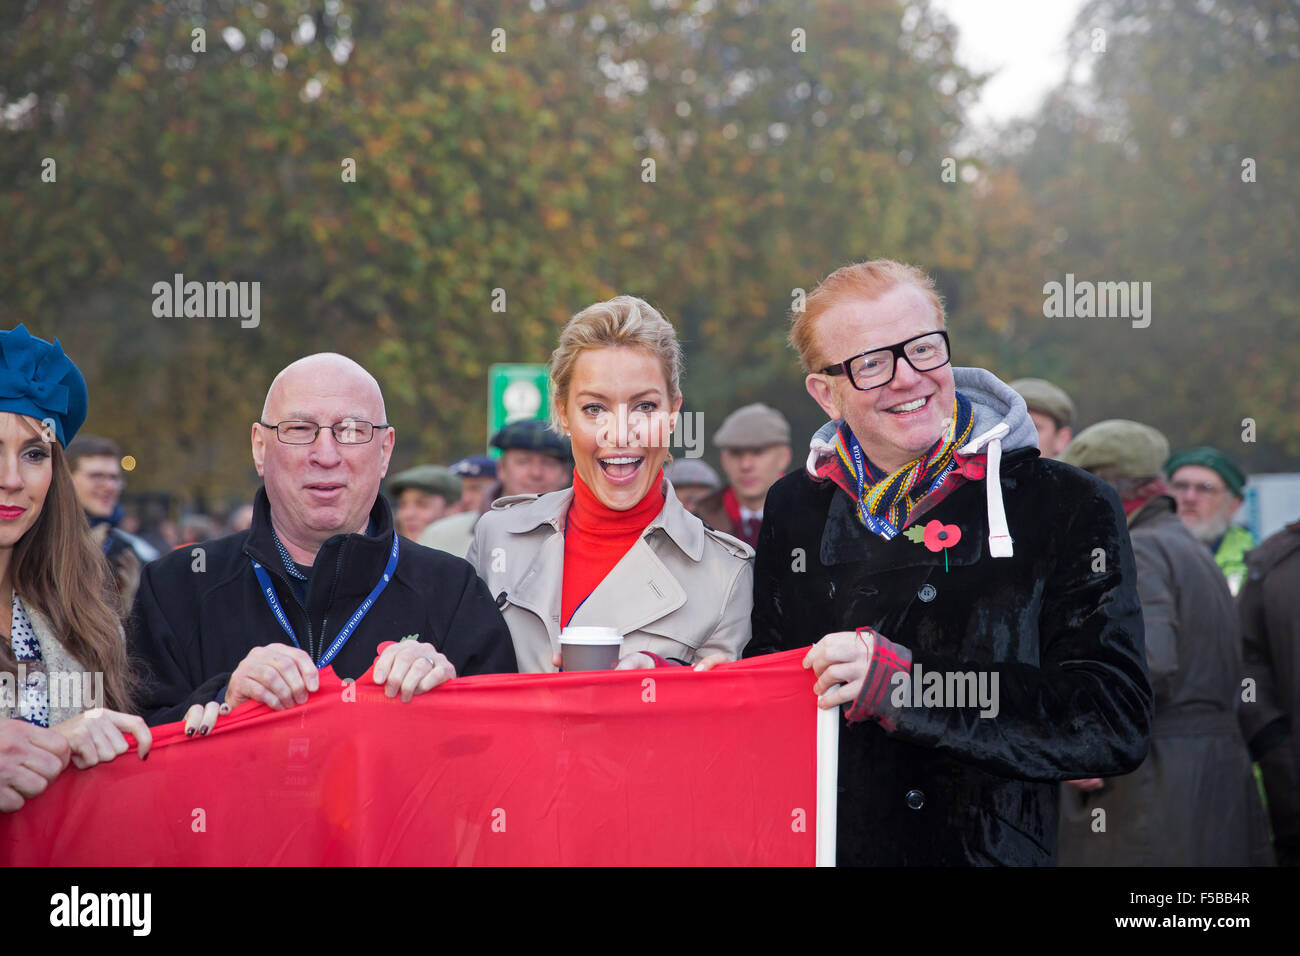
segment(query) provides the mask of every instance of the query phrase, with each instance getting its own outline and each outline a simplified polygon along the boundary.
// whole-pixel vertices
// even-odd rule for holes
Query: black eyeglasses
[[[274,425],[258,421],[264,427],[274,429],[280,442],[295,445],[309,445],[314,443],[321,428],[328,428],[332,431],[337,442],[341,444],[365,444],[372,440],[375,430],[391,427],[386,424],[376,424],[366,421],[351,419],[347,419],[327,426],[308,421],[287,420]]]
[[[919,335],[894,345],[861,353],[842,362],[822,369],[823,375],[847,375],[852,386],[859,390],[869,390],[889,384],[895,376],[898,359],[905,359],[916,372],[932,371],[950,362],[950,345],[947,331],[939,330]]]

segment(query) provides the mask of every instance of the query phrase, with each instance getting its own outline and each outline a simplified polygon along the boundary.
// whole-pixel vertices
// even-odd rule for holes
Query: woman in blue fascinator
[[[0,333],[0,811],[11,812],[42,792],[70,762],[83,769],[115,758],[130,749],[124,734],[133,734],[140,759],[147,755],[152,736],[142,719],[131,714],[132,681],[118,614],[118,600],[106,560],[93,542],[63,452],[86,418],[88,403],[85,379],[59,345],[33,336],[22,325]]]

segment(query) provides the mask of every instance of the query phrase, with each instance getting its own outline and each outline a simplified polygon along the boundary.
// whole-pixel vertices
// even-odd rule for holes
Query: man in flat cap
[[[1155,718],[1149,755],[1136,771],[1120,776],[1074,780],[1063,786],[1060,837],[1061,865],[1196,866],[1269,865],[1272,860],[1263,813],[1248,753],[1237,724],[1236,707],[1242,670],[1236,608],[1223,577],[1211,557],[1177,517],[1160,469],[1168,456],[1167,439],[1153,427],[1127,420],[1108,420],[1085,429],[1067,448],[1061,460],[1095,474],[1118,491],[1127,517],[1145,626],[1147,664],[1155,699]],[[1105,810],[1105,828],[1095,827],[1097,807]]]
[[[1245,553],[1257,543],[1248,529],[1231,525],[1232,515],[1240,508],[1246,479],[1241,471],[1223,452],[1211,447],[1203,446],[1175,453],[1165,463],[1165,472],[1169,477],[1179,516],[1195,538],[1208,547],[1227,580],[1234,595],[1238,592],[1246,574]]]
[[[696,514],[713,528],[740,538],[752,547],[756,544],[763,517],[764,503],[769,489],[785,472],[791,462],[790,431],[788,422],[780,412],[762,403],[755,403],[736,410],[727,417],[713,437],[713,444],[721,450],[721,463],[728,480],[728,486],[702,499],[697,505]]]
[[[1047,380],[1036,378],[1022,378],[1010,383],[1010,387],[1020,394],[1037,429],[1039,450],[1042,457],[1059,459],[1062,453],[1071,440],[1076,415],[1074,405],[1067,393]]]
[[[461,480],[462,488],[462,498],[454,510],[459,513],[480,513],[484,507],[484,499],[489,489],[495,485],[497,478],[496,461],[487,455],[474,455],[458,460],[449,466],[449,470]]]
[[[722,485],[720,478],[711,466],[701,460],[695,459],[673,460],[665,470],[666,477],[670,480],[677,498],[689,512],[696,513],[701,501],[721,489]]]
[[[521,494],[543,494],[563,489],[571,483],[571,453],[568,440],[551,430],[547,422],[528,419],[509,423],[494,435],[490,444],[503,451],[496,465],[497,480],[483,495],[480,506],[476,511],[452,515],[430,525],[420,539],[420,544],[463,557],[468,554],[478,517],[490,509],[492,502],[502,497]]]
[[[491,502],[500,497],[522,494],[543,494],[563,489],[571,483],[572,454],[567,439],[553,431],[547,422],[528,418],[507,424],[492,439],[491,444],[502,452],[497,464],[497,487],[486,496],[484,511],[490,509]]]
[[[429,525],[448,514],[460,501],[462,492],[461,479],[445,467],[434,465],[419,465],[394,475],[389,482],[389,495],[395,502],[395,522],[398,533],[409,540],[418,541],[420,535]]]

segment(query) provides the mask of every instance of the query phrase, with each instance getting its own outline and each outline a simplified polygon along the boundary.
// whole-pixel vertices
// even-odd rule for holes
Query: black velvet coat
[[[800,472],[779,480],[768,494],[756,557],[753,637],[746,656],[810,645],[832,632],[870,626],[909,650],[925,671],[983,671],[998,678],[998,715],[981,718],[978,708],[906,707],[889,712],[897,725],[891,733],[872,721],[841,725],[838,818],[838,862],[842,865],[1042,865],[1056,862],[1058,811],[1057,781],[1128,773],[1143,762],[1153,717],[1133,554],[1120,501],[1110,486],[1071,466],[1040,458],[1035,447],[1006,451],[999,474],[1014,551],[1012,558],[989,557],[985,481],[968,481],[912,523],[923,526],[933,518],[960,527],[961,539],[945,556],[901,535],[887,542],[863,528],[845,491]]]

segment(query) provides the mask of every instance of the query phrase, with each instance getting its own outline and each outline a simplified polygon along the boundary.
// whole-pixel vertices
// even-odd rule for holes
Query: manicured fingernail
[[[199,735],[206,735],[209,731],[209,727],[205,725],[200,728]]]
[[[194,732],[195,732],[194,728],[191,727],[186,729],[186,735],[189,736],[193,736]]]
[[[225,715],[230,712],[230,705],[223,703],[219,709],[220,714]]]

